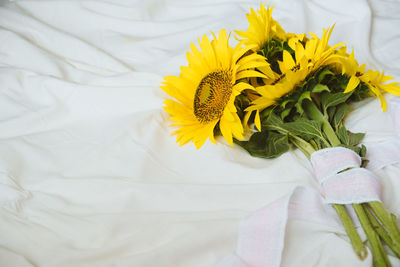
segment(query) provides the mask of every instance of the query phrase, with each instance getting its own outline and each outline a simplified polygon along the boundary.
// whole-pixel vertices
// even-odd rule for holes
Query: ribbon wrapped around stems
[[[324,197],[324,202],[330,204],[346,204],[361,203],[373,201],[380,201],[380,194],[381,188],[377,179],[373,173],[366,169],[360,168],[361,162],[360,156],[351,150],[343,147],[334,147],[332,148],[327,148],[314,152],[311,156],[311,161],[316,179],[317,179],[323,189]]]
[[[378,170],[386,166],[400,162],[400,104],[400,98],[391,99],[390,109],[397,137],[368,147],[367,157],[370,161],[367,168],[360,168],[361,160],[357,154],[346,148],[338,147],[320,150],[312,154],[311,161],[316,178],[321,185],[324,196],[323,200],[315,190],[301,186],[296,187],[287,195],[256,211],[241,222],[239,228],[237,248],[235,252],[223,259],[217,266],[222,267],[276,267],[280,265],[284,245],[286,225],[289,219],[307,220],[336,226],[341,223],[327,204],[335,203],[342,204],[349,204],[373,201],[380,201],[380,185],[372,171]]]

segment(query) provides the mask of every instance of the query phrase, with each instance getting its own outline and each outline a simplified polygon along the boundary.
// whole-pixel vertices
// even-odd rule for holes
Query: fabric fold
[[[395,98],[391,99],[389,107],[394,128],[395,136],[387,140],[369,145],[367,148],[367,158],[369,162],[366,168],[372,171],[375,171],[383,168],[386,166],[398,163],[400,162],[400,100],[400,96]]]

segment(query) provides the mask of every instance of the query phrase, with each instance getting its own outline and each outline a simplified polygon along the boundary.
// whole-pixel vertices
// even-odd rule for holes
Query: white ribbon
[[[362,161],[359,155],[349,149],[342,147],[336,147],[332,148],[328,148],[317,151],[312,154],[310,159],[314,172],[316,178],[322,187],[325,200],[325,203],[332,204],[347,204],[360,203],[372,201],[380,201],[380,196],[381,186],[374,174],[370,171],[360,167]]]
[[[400,162],[400,137],[383,143],[368,147],[369,152],[366,157],[370,160],[368,170],[360,168],[361,160],[359,156],[350,150],[343,148],[323,149],[312,154],[311,161],[316,177],[323,189],[324,201],[316,191],[300,186],[293,189],[290,193],[255,212],[241,222],[239,228],[237,250],[219,263],[216,267],[276,267],[280,266],[284,245],[286,225],[289,219],[307,220],[331,225],[340,224],[337,217],[332,214],[327,203],[338,203],[342,204],[359,203],[371,201],[379,201],[380,184],[369,170],[377,170],[391,164]],[[396,133],[400,136],[400,98],[391,100],[390,107]]]
[[[254,267],[279,266],[284,246],[284,237],[288,220],[293,219],[316,222],[332,226],[338,226],[340,222],[331,207],[323,203],[319,194],[314,190],[301,186],[297,186],[290,193],[256,211],[242,221],[239,226],[237,251],[224,258],[216,267]]]

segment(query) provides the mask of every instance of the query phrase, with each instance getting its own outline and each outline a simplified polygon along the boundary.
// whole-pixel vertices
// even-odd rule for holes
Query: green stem
[[[310,158],[311,154],[316,151],[315,150],[314,147],[303,139],[295,135],[289,134],[289,137],[290,139],[295,145],[297,147],[308,157],[306,158]]]
[[[332,204],[332,206],[335,210],[340,218],[342,222],[346,232],[357,255],[361,260],[364,260],[368,254],[368,253],[350,217],[348,214],[346,209],[344,205],[338,204]]]
[[[336,204],[332,204],[333,207],[341,220],[347,234],[349,238],[353,248],[360,259],[363,260],[367,257],[368,253],[366,248],[361,239],[344,205]],[[315,150],[311,144],[307,142],[303,139],[297,136],[293,135],[289,135],[291,142],[297,147],[309,158]]]
[[[311,154],[302,147],[300,143],[295,140],[291,140],[292,143],[300,150],[301,150],[304,155],[309,159],[311,155]]]
[[[389,247],[400,259],[400,246],[398,243],[394,243],[393,241],[387,232],[384,228],[378,221],[375,217],[370,210],[367,205],[363,204],[363,207],[366,214],[372,226],[378,234]]]
[[[308,142],[310,142],[310,146],[311,144],[315,151],[316,151],[321,149],[319,145],[315,142],[316,141],[312,139]]]
[[[373,253],[376,258],[376,262],[377,266],[390,266],[390,263],[378,236],[372,227],[368,220],[368,218],[361,206],[353,205],[353,208],[358,210],[357,215],[371,244],[373,247]],[[333,147],[340,146],[341,142],[337,136],[328,119],[327,115],[321,112],[312,100],[305,105],[305,111],[310,118],[319,121],[322,125],[322,129],[330,143]],[[372,203],[372,209],[382,223],[388,230],[389,236],[393,242],[393,246],[396,251],[396,247],[400,246],[400,231],[397,225],[396,219],[393,219],[393,216],[389,215],[383,207],[378,201],[377,203]]]
[[[400,230],[398,225],[397,224],[397,219],[395,215],[394,214],[390,214],[391,219],[392,223],[395,227],[394,227],[396,235],[400,236]]]
[[[322,125],[322,129],[323,131],[326,135],[330,143],[329,147],[330,145],[334,147],[339,146],[341,143],[337,136],[336,136],[335,132],[332,127],[328,120],[327,116],[324,116],[317,106],[315,104],[313,101],[308,101],[304,108],[308,116],[312,119],[318,121],[323,124]],[[326,141],[323,137],[322,139]]]
[[[353,207],[358,217],[370,244],[373,255],[374,261],[374,265],[378,267],[382,267],[391,266],[383,247],[378,236],[374,230],[369,220],[367,215],[364,210],[361,204],[352,204]]]
[[[393,215],[388,213],[381,203],[377,201],[371,201],[373,202],[368,202],[369,207],[370,207],[378,219],[387,230],[388,233],[391,238],[395,244],[397,243],[400,247],[400,232],[398,228],[397,223],[395,219],[393,221]]]
[[[336,147],[341,145],[341,143],[337,136],[336,136],[335,132],[328,121],[327,120],[322,124],[322,128],[325,133],[326,134],[329,141],[333,147]]]

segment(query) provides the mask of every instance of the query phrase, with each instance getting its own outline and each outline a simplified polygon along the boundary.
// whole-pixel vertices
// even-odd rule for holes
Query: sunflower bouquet
[[[223,30],[210,41],[205,34],[199,42],[200,49],[191,43],[191,52],[187,53],[188,66],[182,66],[179,76],[166,76],[161,88],[174,99],[166,99],[164,108],[178,129],[172,133],[177,135],[177,142],[182,145],[192,141],[199,149],[207,139],[216,144],[215,135],[222,135],[228,144],[240,146],[254,156],[268,159],[277,157],[290,150],[292,146],[299,148],[313,165],[316,176],[322,179],[321,186],[329,184],[327,172],[332,162],[348,157],[350,162],[333,170],[335,176],[352,177],[360,177],[372,184],[377,183],[371,174],[360,174],[368,163],[365,146],[361,144],[365,133],[354,133],[346,129],[344,119],[356,102],[375,95],[380,99],[383,112],[387,106],[382,94],[386,92],[400,96],[400,86],[396,83],[388,83],[392,78],[378,71],[366,70],[366,65],[359,65],[355,58],[353,51],[348,55],[345,44],[327,45],[334,27],[324,30],[321,38],[314,34],[297,34],[285,32],[277,21],[272,18],[272,9],[260,4],[260,9],[256,11],[252,9],[247,16],[249,26],[247,31],[236,31],[238,43],[234,48],[229,45],[230,34]],[[360,259],[365,259],[367,251],[345,206],[352,207],[368,239],[376,266],[390,266],[384,244],[400,258],[400,232],[395,216],[386,211],[379,199],[361,197],[356,199],[351,196],[351,202],[329,201],[341,220],[353,247]]]

